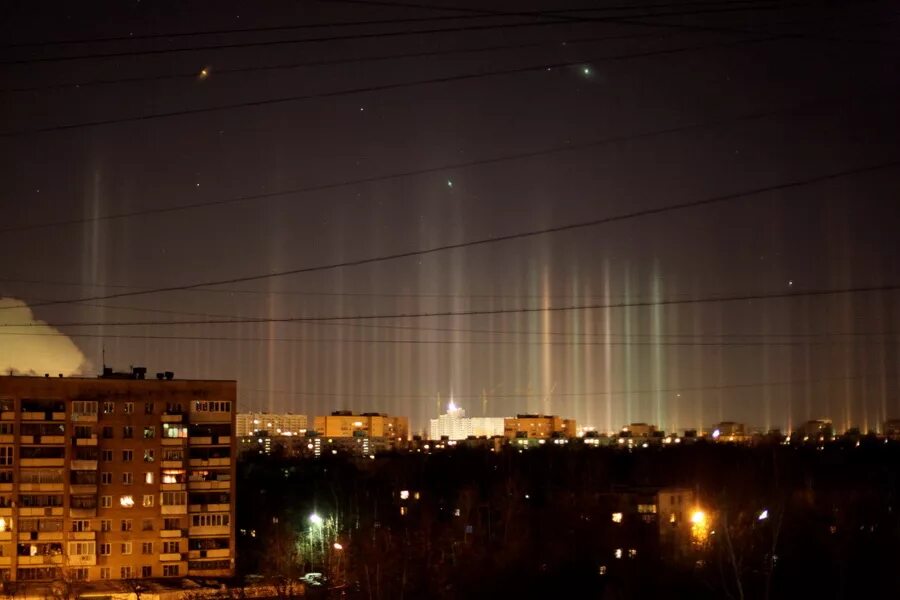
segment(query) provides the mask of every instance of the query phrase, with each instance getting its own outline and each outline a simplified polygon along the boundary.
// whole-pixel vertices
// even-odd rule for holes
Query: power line
[[[837,381],[860,380],[873,375],[866,375],[816,378],[790,380],[717,385],[711,386],[691,386],[649,389],[603,391],[589,392],[553,393],[553,397],[583,397],[669,393],[673,393],[766,387],[802,385],[813,383]],[[361,398],[388,398],[400,400],[435,400],[435,394],[409,395],[399,394],[370,394],[303,391],[298,392],[283,390],[257,389],[245,389],[244,392],[251,392],[306,396]],[[545,398],[547,394],[539,393],[522,393],[518,394],[492,394],[487,397],[492,399],[523,398]],[[461,395],[454,393],[454,399],[482,399],[481,394]]]
[[[251,194],[216,200],[196,202],[172,206],[150,208],[90,217],[82,217],[57,221],[0,227],[0,233],[31,231],[48,228],[68,226],[177,212],[188,210],[273,199],[285,196],[319,192],[353,186],[414,177],[434,173],[534,158],[560,153],[578,151],[626,142],[685,132],[749,120],[761,119],[845,102],[841,100],[822,99],[771,110],[750,112],[735,116],[679,125],[637,133],[607,137],[579,144],[565,144],[524,152],[513,153],[486,158],[445,164],[427,168],[402,171],[354,179],[285,189],[257,194]],[[884,98],[884,91],[879,89],[878,94],[869,94],[874,98]]]
[[[598,341],[510,340],[451,340],[368,338],[301,338],[238,336],[173,336],[126,334],[99,334],[48,332],[0,332],[0,336],[25,337],[50,337],[168,341],[221,342],[240,342],[321,344],[416,345],[430,346],[547,346],[570,347],[707,347],[714,348],[733,347],[737,348],[754,347],[793,347],[855,345],[861,343],[855,340],[823,341],[768,340],[763,341]],[[870,339],[863,342],[873,344],[896,343],[900,340],[886,340]]]
[[[658,31],[630,34],[547,40],[509,44],[439,50],[371,55],[332,59],[320,59],[308,61],[226,68],[216,67],[211,72],[216,77],[227,75],[274,70],[281,71],[309,67],[376,62],[401,59],[422,58],[531,48],[554,47],[564,44],[590,43],[628,39],[636,39],[661,36]],[[103,85],[184,79],[196,80],[199,72],[195,69],[189,72],[145,76],[88,80],[23,87],[0,88],[0,93],[30,92],[50,89],[75,88]],[[698,32],[686,32],[693,36]]]
[[[76,322],[50,323],[52,327],[88,327],[209,325],[255,323],[283,323],[422,318],[488,316],[513,314],[556,313],[589,310],[687,305],[698,304],[745,302],[759,300],[786,299],[820,297],[866,293],[885,293],[900,290],[900,284],[850,287],[812,290],[714,296],[685,299],[671,299],[656,301],[581,304],[551,307],[523,307],[511,309],[488,309],[456,311],[378,314],[339,315],[312,317],[274,317],[243,319],[188,321]],[[44,323],[0,323],[0,327],[27,327],[44,326]],[[1,311],[11,307],[0,307]]]
[[[493,244],[594,227],[648,216],[664,214],[688,209],[725,203],[762,194],[798,188],[851,176],[887,170],[900,166],[900,160],[893,160],[882,163],[858,167],[752,189],[673,204],[639,210],[627,213],[533,230],[524,231],[420,249],[339,262],[252,275],[143,290],[123,292],[64,300],[57,300],[34,304],[32,308],[37,307],[172,292],[204,287],[232,284],[360,266],[439,253],[446,251]]]
[[[424,17],[409,17],[356,21],[344,21],[256,27],[230,28],[215,30],[202,30],[114,36],[60,40],[49,40],[0,44],[0,48],[8,49],[62,45],[70,45],[104,43],[126,41],[131,42],[152,39],[165,39],[183,37],[195,37],[209,35],[226,35],[250,33],[268,33],[280,31],[383,25],[405,23],[453,20],[486,19],[504,16],[545,17],[545,11],[523,11],[523,12],[499,14],[473,14]],[[563,15],[588,12],[592,13],[612,11],[695,6],[755,4],[763,0],[711,0],[713,1],[638,4],[607,7],[554,9],[552,13]]]
[[[370,55],[331,59],[322,59],[237,67],[215,67],[211,72],[217,78],[222,76],[271,71],[282,71],[302,68],[434,57],[528,49],[532,48],[553,47],[630,39],[659,38],[661,32],[647,32],[615,35],[546,40],[531,42],[459,48],[440,50],[394,53],[379,55]],[[54,89],[81,88],[96,86],[125,84],[175,80],[197,80],[199,71],[194,69],[180,73],[167,73],[154,75],[85,80],[19,87],[0,88],[0,93],[13,93],[30,92]],[[713,28],[712,31],[679,25],[660,25],[661,28],[669,28],[670,35],[682,34],[693,35],[700,33],[721,33]],[[787,25],[811,23],[829,19],[782,21],[774,24],[778,25]],[[884,26],[886,22],[882,19],[871,23],[853,23],[852,27],[867,26]],[[783,34],[789,36],[794,34]]]
[[[675,48],[596,57],[573,61],[549,63],[519,67],[467,73],[408,81],[315,93],[287,96],[201,107],[158,112],[126,117],[111,118],[34,128],[0,132],[0,138],[6,138],[43,133],[57,132],[111,125],[140,122],[249,108],[264,107],[310,100],[380,92],[422,86],[490,78],[494,77],[577,67],[592,63],[647,58],[701,50],[716,49],[781,40],[787,37],[783,35],[770,35],[764,37],[724,42],[720,42]]]
[[[521,28],[604,23],[608,22],[619,23],[619,19],[649,17],[686,16],[740,12],[745,12],[753,10],[776,10],[780,6],[772,0],[758,0],[764,5],[756,7],[744,7],[707,10],[660,12],[610,17],[582,17],[544,16],[553,20],[548,21],[464,26],[424,29],[335,35],[286,40],[275,40],[166,48],[147,50],[131,50],[73,55],[65,55],[0,61],[0,65],[5,66],[129,57],[177,54],[230,49],[266,47],[357,40],[407,37],[411,36]],[[632,26],[636,23],[624,23]],[[642,27],[647,25],[636,24]]]

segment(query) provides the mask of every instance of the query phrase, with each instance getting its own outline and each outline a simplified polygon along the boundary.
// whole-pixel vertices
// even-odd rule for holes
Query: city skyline
[[[622,7],[576,2],[553,16],[540,4],[419,6],[325,2],[254,5],[228,0],[211,13],[186,6],[165,15],[142,3],[68,10],[56,20],[35,5],[16,7],[3,24],[6,124],[0,131],[0,371],[97,374],[103,366],[141,365],[193,379],[237,379],[240,409],[323,414],[339,409],[408,415],[413,430],[427,427],[437,395],[452,392],[475,414],[505,416],[522,412],[558,414],[609,431],[642,420],[672,431],[734,419],[766,430],[829,417],[838,429],[874,429],[900,413],[897,211],[900,123],[894,105],[900,86],[890,51],[898,29],[886,4],[794,6],[748,2]]]

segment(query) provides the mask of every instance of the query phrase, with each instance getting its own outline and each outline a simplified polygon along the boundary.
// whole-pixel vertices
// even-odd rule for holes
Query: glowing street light
[[[323,526],[324,520],[321,516],[316,513],[312,513],[309,517],[310,523],[315,526]]]
[[[768,516],[768,511],[769,510],[765,509],[758,515],[758,521],[763,521],[767,519],[769,515]]]
[[[333,544],[333,548],[338,551],[344,550],[342,544],[336,542]]]
[[[709,519],[707,514],[702,509],[695,509],[690,516],[691,529],[690,532],[692,541],[695,545],[702,546],[707,542],[709,535]]]

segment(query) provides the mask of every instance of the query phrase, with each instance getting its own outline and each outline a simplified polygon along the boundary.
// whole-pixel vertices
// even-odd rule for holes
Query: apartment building
[[[65,378],[0,376],[0,579],[15,581],[45,581],[62,576],[87,581],[167,577],[224,577],[234,573],[235,421],[236,382],[175,380],[172,373],[158,374],[157,379],[146,379],[146,369],[136,368],[124,375],[106,369],[100,378]]]
[[[310,449],[317,457],[324,451],[347,451],[368,456],[373,453],[397,447],[407,443],[409,435],[408,417],[392,416],[381,413],[367,413],[357,414],[350,411],[334,411],[330,415],[314,417],[313,425],[314,434],[309,442]]]
[[[576,420],[572,419],[567,419],[551,415],[520,414],[513,418],[504,418],[504,436],[508,439],[547,439],[555,437],[564,438],[574,438],[577,434]]]

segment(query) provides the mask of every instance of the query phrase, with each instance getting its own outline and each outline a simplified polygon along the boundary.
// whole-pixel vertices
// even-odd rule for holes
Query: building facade
[[[237,413],[236,418],[236,437],[250,437],[265,432],[269,437],[288,436],[302,436],[307,430],[308,419],[306,415],[287,413],[279,414],[260,412],[252,412],[248,413]]]
[[[464,409],[457,407],[451,400],[446,414],[442,414],[436,419],[430,419],[429,440],[439,440],[445,438],[452,440],[464,440],[470,437],[491,437],[504,435],[504,418],[480,417],[466,417]]]
[[[335,451],[341,450],[361,453],[366,455],[405,444],[409,437],[408,417],[389,416],[381,413],[368,413],[356,414],[350,411],[335,411],[331,415],[314,417],[314,435],[309,443],[317,456],[323,452],[323,446]]]
[[[235,381],[176,381],[171,373],[145,380],[145,369],[136,368],[129,374],[115,374],[108,370],[99,378],[0,377],[0,577],[13,581],[45,581],[62,577],[85,581],[173,577],[221,577],[234,575],[235,443],[234,431]]]
[[[574,438],[577,434],[576,420],[572,419],[566,419],[556,416],[522,414],[515,417],[504,419],[504,436],[509,439],[521,438],[532,439],[546,439],[554,437],[565,438]]]

